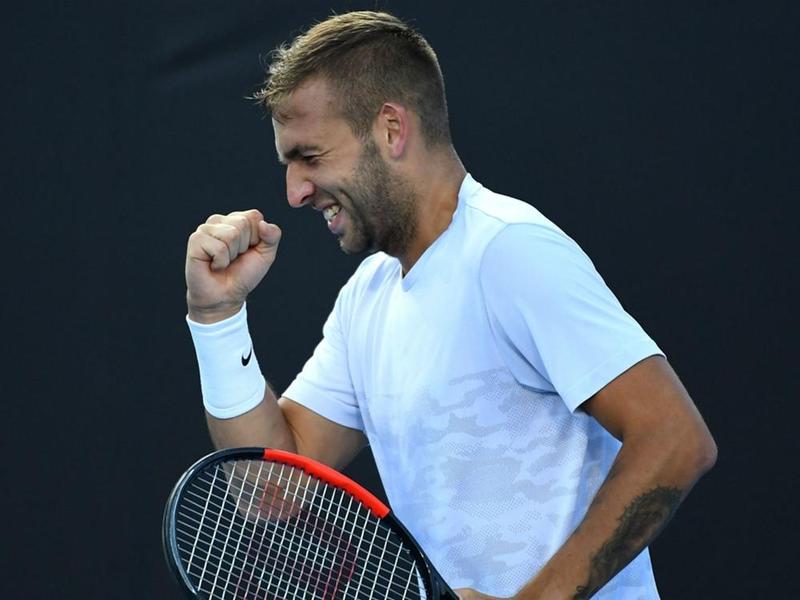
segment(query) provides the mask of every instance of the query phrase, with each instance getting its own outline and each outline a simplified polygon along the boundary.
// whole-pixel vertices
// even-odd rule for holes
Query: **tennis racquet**
[[[444,582],[409,533],[382,502],[359,485],[333,469],[308,458],[280,450],[257,448],[219,450],[199,460],[183,474],[168,499],[163,522],[163,541],[167,562],[188,597],[206,600],[350,600],[383,599],[455,600],[459,598]]]

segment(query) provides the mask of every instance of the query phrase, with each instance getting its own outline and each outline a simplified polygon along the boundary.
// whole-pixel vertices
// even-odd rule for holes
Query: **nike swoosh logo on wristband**
[[[250,361],[252,354],[252,346],[250,350],[250,351],[246,357],[244,356],[241,357],[241,362],[243,367],[246,367]]]

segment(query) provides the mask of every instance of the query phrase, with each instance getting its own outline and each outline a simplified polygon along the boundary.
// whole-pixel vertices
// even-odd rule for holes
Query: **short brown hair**
[[[363,139],[371,132],[372,125],[382,103],[395,100],[413,110],[420,117],[424,139],[429,145],[450,144],[450,136],[443,78],[435,52],[421,35],[395,16],[382,12],[356,11],[330,17],[296,38],[290,45],[283,44],[275,50],[265,86],[255,96],[274,116],[279,104],[302,83],[312,76],[322,76],[332,85],[344,117],[355,134]]]

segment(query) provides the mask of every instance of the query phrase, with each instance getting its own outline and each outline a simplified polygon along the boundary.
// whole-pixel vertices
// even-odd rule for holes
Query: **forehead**
[[[302,84],[276,107],[272,121],[275,134],[276,148],[281,159],[296,146],[310,146],[334,143],[351,130],[336,108],[332,91],[325,81],[318,79],[313,79]]]

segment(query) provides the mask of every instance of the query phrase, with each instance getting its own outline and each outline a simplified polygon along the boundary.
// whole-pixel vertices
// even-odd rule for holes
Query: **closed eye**
[[[281,164],[286,165],[292,162],[298,161],[312,166],[323,153],[318,146],[310,145],[297,145],[282,153],[278,148],[278,159]]]

